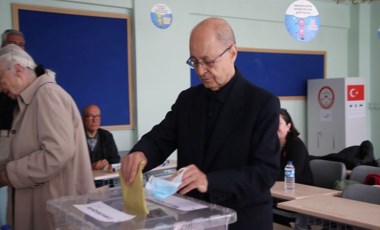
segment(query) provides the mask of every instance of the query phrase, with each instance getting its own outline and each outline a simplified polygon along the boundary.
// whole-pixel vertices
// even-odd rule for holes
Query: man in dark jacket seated
[[[120,158],[117,147],[114,140],[113,135],[108,131],[104,129],[100,128],[101,116],[100,108],[96,105],[89,105],[84,108],[83,113],[83,120],[85,128],[86,135],[92,168],[94,170],[101,170],[107,167],[111,164],[118,163],[120,162]],[[103,182],[96,181],[96,186],[98,187],[103,185]]]

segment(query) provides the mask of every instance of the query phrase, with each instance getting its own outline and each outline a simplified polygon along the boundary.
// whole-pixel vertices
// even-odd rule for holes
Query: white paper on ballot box
[[[75,207],[84,213],[100,221],[107,222],[122,222],[130,220],[134,218],[135,217],[134,215],[130,215],[111,207],[111,206],[105,204],[105,203],[98,201],[100,202],[96,202],[88,204],[78,205],[74,205],[74,208]]]

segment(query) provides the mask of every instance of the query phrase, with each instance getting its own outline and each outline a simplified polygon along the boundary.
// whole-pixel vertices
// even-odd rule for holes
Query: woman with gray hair
[[[94,189],[93,178],[84,130],[80,114],[74,101],[68,93],[56,84],[54,71],[46,70],[45,74],[37,78],[35,71],[36,64],[31,56],[19,47],[12,43],[0,49],[0,90],[18,102],[11,131],[11,140],[9,161],[0,172],[0,186],[9,186],[8,213],[14,215],[6,217],[13,229],[54,229],[53,216],[46,209],[46,201],[62,196],[82,194],[88,193]]]

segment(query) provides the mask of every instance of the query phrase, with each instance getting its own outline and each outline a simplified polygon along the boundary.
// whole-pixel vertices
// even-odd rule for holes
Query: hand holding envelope
[[[178,175],[172,180],[169,180],[157,177],[151,176],[148,180],[145,186],[145,190],[148,196],[151,197],[156,200],[162,200],[174,194],[178,191],[180,185],[181,185],[183,173],[185,172],[186,168],[182,168],[178,171]]]
[[[135,177],[132,183],[128,186],[125,182],[121,171],[119,171],[120,180],[122,191],[124,203],[125,210],[128,214],[139,215],[146,215],[150,212],[149,211],[146,204],[144,191],[143,190],[143,179],[142,170],[146,164],[146,161],[141,161],[139,164],[137,175]]]

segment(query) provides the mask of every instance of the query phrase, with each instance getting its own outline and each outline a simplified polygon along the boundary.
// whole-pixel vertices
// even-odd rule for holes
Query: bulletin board
[[[238,55],[235,64],[244,77],[254,84],[268,90],[282,99],[305,99],[307,94],[307,79],[321,79],[325,78],[325,61],[326,51],[303,51],[262,49],[238,48]],[[191,84],[194,85],[201,84],[194,70],[191,70]]]
[[[133,129],[133,98],[131,40],[131,21],[128,15],[56,8],[19,4],[12,4],[13,27],[23,32],[26,39],[26,51],[31,54],[37,64],[43,64],[45,68],[50,69],[56,73],[56,80],[73,98],[81,111],[87,104],[96,104],[101,108],[102,116],[101,125],[109,129]]]

